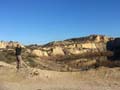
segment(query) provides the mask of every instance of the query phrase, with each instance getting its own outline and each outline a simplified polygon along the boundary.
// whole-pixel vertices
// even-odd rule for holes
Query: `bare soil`
[[[13,67],[0,67],[0,90],[120,90],[120,68],[111,68],[101,67],[97,69],[92,69],[88,71],[72,72],[63,72],[51,71],[36,69],[26,68],[22,68],[18,71]]]

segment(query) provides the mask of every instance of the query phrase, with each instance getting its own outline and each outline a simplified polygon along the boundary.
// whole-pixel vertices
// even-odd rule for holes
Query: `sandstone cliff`
[[[20,44],[23,48],[24,46],[23,45],[17,42],[10,41],[8,42],[4,41],[0,41],[0,49],[13,48],[14,48],[18,45],[16,44]]]
[[[42,46],[36,46],[38,45],[30,47],[29,45],[29,49],[30,48],[32,53],[34,53],[34,55],[42,57],[43,55],[43,57],[46,56],[51,56],[62,55],[60,56],[71,55],[83,54],[87,53],[85,54],[90,53],[102,53],[107,51],[106,48],[106,43],[111,40],[113,39],[113,38],[101,35],[90,35],[90,36],[78,38],[69,39],[62,41],[58,41],[49,43]],[[38,50],[36,52],[34,49],[34,48]],[[46,54],[41,54],[41,53],[45,53]],[[37,53],[40,52],[39,54]]]
[[[119,66],[120,64],[119,64],[120,62],[112,62],[108,60],[107,61],[107,56],[110,55],[114,54],[113,53],[108,51],[107,48],[107,43],[112,40],[114,40],[114,38],[108,37],[101,35],[90,35],[90,36],[78,38],[68,39],[63,41],[59,41],[53,42],[43,45],[34,45],[24,46],[27,47],[23,49],[22,54],[23,59],[28,65],[32,67],[36,67],[42,69],[52,70],[61,71],[71,71],[82,70],[86,70],[91,68],[95,68],[101,66],[105,66],[110,67]],[[0,61],[5,61],[5,62],[14,64],[16,59],[15,60],[15,55],[13,50],[4,50],[0,52]],[[2,49],[3,47],[5,48],[8,46],[12,48],[13,47],[19,43],[16,43],[12,42],[12,44],[6,43],[3,44]]]

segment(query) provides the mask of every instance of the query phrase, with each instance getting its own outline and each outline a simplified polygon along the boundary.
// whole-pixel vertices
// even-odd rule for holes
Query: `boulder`
[[[54,49],[53,47],[52,54],[53,55],[63,55],[64,57],[65,54],[62,48],[58,46],[57,45]]]
[[[30,49],[26,49],[25,53],[31,53],[31,50]]]
[[[48,56],[47,52],[35,49],[35,50],[32,51],[31,54],[33,56],[41,57],[46,56]]]

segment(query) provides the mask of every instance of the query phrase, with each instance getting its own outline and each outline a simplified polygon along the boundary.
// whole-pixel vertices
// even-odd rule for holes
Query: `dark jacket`
[[[16,51],[15,55],[21,55],[22,48],[20,47],[21,48],[16,47],[15,51]]]

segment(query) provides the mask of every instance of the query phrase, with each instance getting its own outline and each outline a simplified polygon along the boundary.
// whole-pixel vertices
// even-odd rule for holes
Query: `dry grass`
[[[22,55],[24,62],[28,64],[30,67],[43,69],[50,70],[67,71],[75,71],[84,70],[88,70],[92,68],[96,68],[101,66],[110,67],[120,67],[120,61],[110,61],[105,58],[101,59],[99,58],[106,56],[104,57],[109,56],[113,54],[111,52],[107,52],[97,53],[99,52],[90,53],[90,52],[82,54],[74,55],[57,56],[41,57],[40,58],[32,56],[28,53],[24,53],[23,51]],[[16,62],[16,58],[14,52],[12,51],[2,51],[4,52],[0,52],[0,61],[3,61],[7,63],[12,63]],[[78,60],[80,60],[79,62],[75,62]],[[41,59],[42,61],[42,62],[40,61]]]

